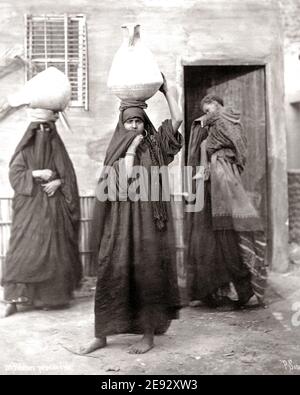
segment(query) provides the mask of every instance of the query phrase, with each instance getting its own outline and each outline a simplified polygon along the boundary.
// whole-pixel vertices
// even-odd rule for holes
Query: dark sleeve
[[[162,124],[158,130],[157,137],[157,141],[162,151],[164,161],[166,165],[170,164],[174,159],[174,157],[181,149],[183,145],[183,138],[181,134],[173,129],[171,120],[165,120]]]
[[[10,166],[9,173],[9,179],[12,187],[16,193],[21,195],[28,196],[32,196],[34,185],[34,181],[32,175],[32,170],[27,167],[23,151],[21,151],[15,158]]]
[[[198,166],[200,165],[201,157],[201,144],[208,136],[208,134],[207,129],[202,127],[201,123],[197,120],[195,120],[192,125],[190,134],[188,152],[188,159],[187,164],[190,166]]]

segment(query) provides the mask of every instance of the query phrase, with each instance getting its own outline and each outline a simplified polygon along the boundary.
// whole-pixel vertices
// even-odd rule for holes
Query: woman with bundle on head
[[[204,190],[204,208],[200,213],[188,213],[186,226],[188,281],[189,296],[191,300],[201,300],[210,306],[217,307],[225,304],[230,306],[239,308],[247,303],[255,293],[260,306],[263,304],[266,282],[265,251],[266,246],[262,224],[258,214],[251,202],[242,184],[241,175],[246,165],[247,139],[240,120],[240,114],[232,109],[224,106],[223,98],[213,95],[208,95],[201,101],[201,107],[205,115],[193,122],[189,144],[188,165],[193,166],[203,166],[205,183]],[[234,285],[238,300],[232,300],[229,296],[230,283]],[[196,173],[195,180],[200,175]]]
[[[117,198],[103,198],[103,192],[99,192],[104,175],[100,178],[95,209],[92,235],[98,270],[98,277],[95,300],[95,338],[89,346],[81,349],[81,353],[90,353],[107,345],[107,336],[123,333],[140,333],[144,335],[141,341],[131,347],[130,353],[145,353],[154,346],[154,334],[164,332],[171,320],[176,318],[180,304],[177,282],[174,233],[169,202],[162,199],[161,193],[156,201],[150,201],[151,190],[147,200],[135,199],[133,195],[125,197],[122,189],[121,168],[125,168],[125,177],[129,182],[134,176],[134,166],[141,166],[148,176],[154,167],[158,169],[171,163],[182,146],[182,137],[178,131],[182,118],[176,102],[170,93],[166,80],[160,90],[164,93],[170,109],[172,119],[164,121],[157,132],[144,110],[145,102],[121,103],[119,121],[107,151],[104,165],[114,170],[117,176]]]
[[[78,190],[76,177],[72,163],[61,139],[57,132],[55,124],[58,117],[56,112],[44,109],[29,109],[30,123],[26,132],[18,145],[10,162],[9,171],[9,177],[11,185],[15,192],[13,200],[13,218],[9,250],[4,264],[2,283],[4,287],[4,299],[8,304],[5,316],[11,315],[17,312],[17,304],[31,305],[37,308],[49,308],[62,307],[69,304],[73,291],[80,284],[81,276],[81,265],[79,257],[78,238],[80,211]]]

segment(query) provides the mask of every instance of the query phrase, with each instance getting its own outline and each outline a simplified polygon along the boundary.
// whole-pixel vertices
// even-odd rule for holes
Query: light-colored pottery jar
[[[122,100],[138,100],[145,101],[152,97],[159,89],[163,82],[162,76],[158,66],[151,52],[142,42],[140,38],[140,25],[136,24],[127,24],[122,26],[124,33],[124,39],[123,43],[115,55],[113,61],[109,74],[107,85],[114,94]]]

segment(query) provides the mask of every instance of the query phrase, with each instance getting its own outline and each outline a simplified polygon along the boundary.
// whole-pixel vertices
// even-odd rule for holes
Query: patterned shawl
[[[194,121],[192,129],[192,135],[199,126],[201,120],[201,125],[208,128],[207,145],[206,143],[208,157],[211,163],[211,185],[213,225],[215,230],[228,229],[233,229],[237,231],[254,231],[263,230],[259,216],[242,184],[241,175],[246,163],[247,149],[247,141],[246,136],[240,121],[240,114],[232,109],[223,107],[217,112],[208,114]]]

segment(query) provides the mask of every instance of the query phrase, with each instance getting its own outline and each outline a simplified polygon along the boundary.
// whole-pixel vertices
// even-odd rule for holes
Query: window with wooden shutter
[[[87,47],[87,38],[86,19],[84,15],[43,15],[39,16],[25,15],[26,31],[26,57],[28,61],[26,73],[26,78],[29,79],[39,72],[50,66],[53,66],[64,72],[69,78],[72,88],[72,93],[70,106],[75,107],[82,107],[88,110],[88,70]]]

